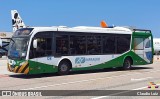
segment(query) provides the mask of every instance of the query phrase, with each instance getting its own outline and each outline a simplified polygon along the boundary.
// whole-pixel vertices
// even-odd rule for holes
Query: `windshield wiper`
[[[11,42],[12,40],[15,44],[15,42],[11,37]]]

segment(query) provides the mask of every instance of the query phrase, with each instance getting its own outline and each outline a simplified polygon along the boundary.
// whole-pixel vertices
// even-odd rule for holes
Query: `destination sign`
[[[29,35],[33,29],[34,28],[25,28],[17,30],[14,34],[14,36],[20,36]]]

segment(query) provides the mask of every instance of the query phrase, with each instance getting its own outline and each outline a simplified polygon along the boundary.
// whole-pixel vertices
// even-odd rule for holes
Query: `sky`
[[[105,20],[109,26],[132,26],[141,29],[148,29],[152,31],[154,37],[159,38],[160,38],[160,0],[0,0],[0,31],[7,32],[12,32],[11,19],[11,13],[10,15],[11,10],[18,10],[19,13],[24,22],[27,26],[66,26],[70,27],[81,26],[100,26],[100,21]]]

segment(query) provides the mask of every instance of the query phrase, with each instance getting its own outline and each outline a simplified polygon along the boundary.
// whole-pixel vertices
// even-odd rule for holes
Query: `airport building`
[[[0,57],[5,56],[3,55],[7,55],[9,42],[10,42],[10,38],[12,37],[13,33],[9,32],[0,32],[0,39],[2,39],[2,47],[0,47]]]

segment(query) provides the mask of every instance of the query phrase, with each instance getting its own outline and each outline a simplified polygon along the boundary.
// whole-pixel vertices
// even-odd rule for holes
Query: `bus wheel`
[[[63,61],[59,64],[58,69],[58,74],[61,75],[65,75],[69,73],[70,69],[69,63],[65,61]]]
[[[124,70],[128,70],[131,69],[131,60],[128,58],[126,58],[123,64],[123,68]]]

